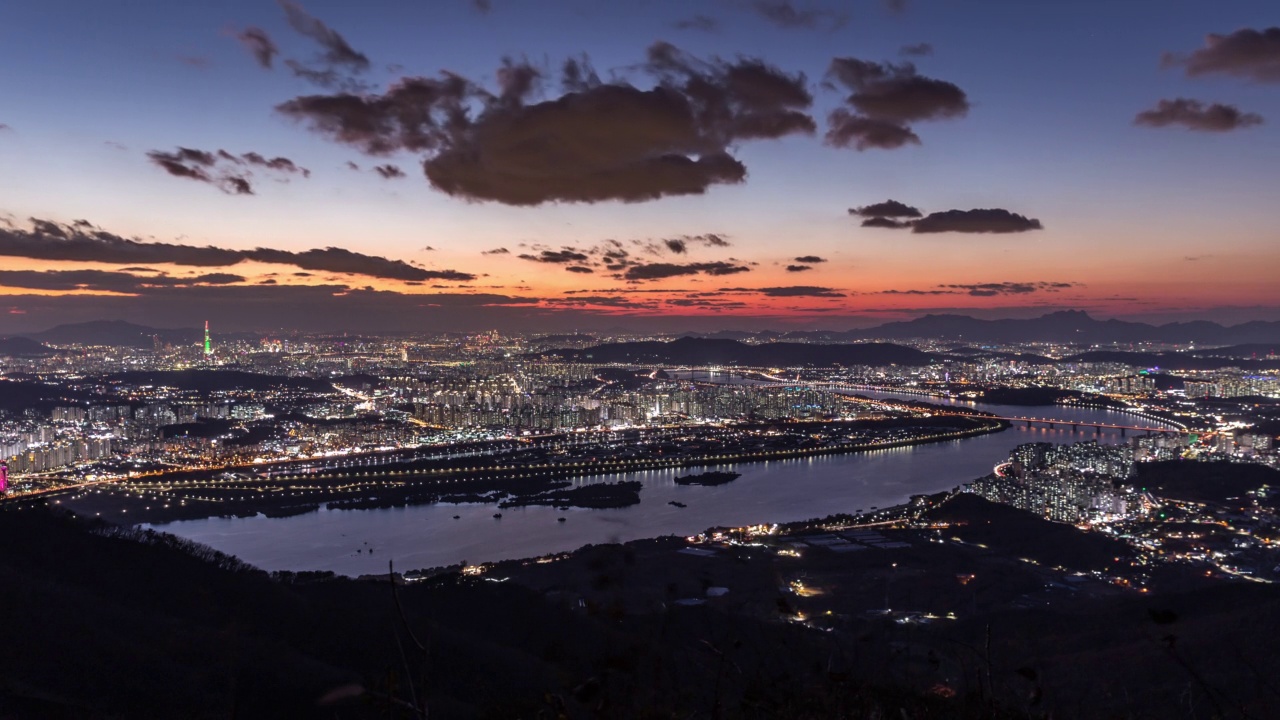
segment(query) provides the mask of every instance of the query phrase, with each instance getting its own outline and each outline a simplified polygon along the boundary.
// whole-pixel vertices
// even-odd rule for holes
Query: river
[[[170,523],[156,528],[206,544],[267,570],[328,570],[347,575],[385,572],[390,559],[402,570],[534,556],[575,549],[587,544],[696,533],[709,527],[792,521],[899,504],[913,495],[947,490],[986,474],[1018,444],[1039,441],[1063,443],[1096,438],[1101,442],[1120,442],[1119,432],[1016,425],[1007,431],[965,439],[877,451],[734,465],[741,478],[718,487],[677,486],[673,478],[690,471],[677,469],[577,478],[575,484],[637,479],[644,484],[640,504],[626,508],[599,510],[529,507],[504,509],[496,520],[494,505],[430,505],[374,510],[327,510],[286,518],[213,518]],[[1074,421],[1157,427],[1155,423],[1114,411],[1060,407],[1019,407],[895,395],[891,393],[861,392],[869,397],[909,399],[968,406],[1003,416],[1030,416]],[[686,504],[683,509],[669,504],[670,500]]]

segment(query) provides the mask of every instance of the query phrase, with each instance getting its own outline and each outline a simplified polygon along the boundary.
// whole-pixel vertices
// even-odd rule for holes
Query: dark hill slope
[[[985,715],[986,705],[855,683],[832,683],[825,672],[831,641],[802,627],[694,608],[643,616],[619,614],[606,607],[574,611],[525,586],[449,576],[398,588],[398,603],[388,582],[268,575],[215,552],[161,535],[102,536],[80,522],[51,516],[42,508],[12,509],[0,513],[0,633],[7,664],[0,682],[0,718],[415,718],[406,701],[428,706],[431,718],[604,717],[712,717],[711,708],[724,704],[720,717],[827,717],[813,707],[857,707],[857,715],[975,718]],[[708,648],[720,645],[734,652],[731,674]],[[330,704],[319,701],[333,693],[347,698]]]
[[[1104,570],[1114,564],[1116,558],[1125,558],[1133,554],[1123,542],[1095,533],[1088,533],[1066,524],[1048,522],[1031,513],[1008,506],[994,503],[974,494],[962,493],[956,495],[940,506],[930,510],[927,515],[931,520],[948,522],[953,525],[943,534],[959,538],[965,542],[985,545],[1003,554],[1020,558],[1029,558],[1049,566],[1060,566],[1081,571]]]
[[[55,354],[58,352],[37,341],[24,337],[0,337],[0,356],[21,357],[47,357]]]
[[[117,320],[98,320],[86,322],[60,325],[38,333],[32,333],[27,335],[39,341],[56,345],[70,344],[99,345],[123,347],[151,347],[157,335],[162,342],[178,344],[193,344],[201,341],[202,331],[195,329],[160,329]]]

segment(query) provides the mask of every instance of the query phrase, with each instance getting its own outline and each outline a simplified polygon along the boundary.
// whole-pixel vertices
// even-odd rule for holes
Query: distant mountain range
[[[1139,343],[1193,343],[1217,346],[1250,345],[1249,352],[1264,356],[1259,350],[1280,349],[1280,322],[1255,321],[1227,327],[1210,321],[1200,321],[1159,325],[1119,320],[1097,320],[1084,311],[1059,311],[1035,318],[986,320],[960,315],[926,315],[912,320],[892,322],[871,328],[845,331],[811,331],[751,333],[730,332],[695,335],[713,339],[739,339],[792,340],[829,342],[929,338],[970,343],[1053,342],[1082,344]]]
[[[1280,352],[1280,321],[1256,321],[1230,326],[1204,321],[1158,325],[1120,320],[1097,320],[1084,311],[1060,311],[1029,319],[984,320],[962,315],[927,315],[908,321],[891,322],[872,328],[842,331],[725,331],[713,333],[687,333],[683,336],[709,340],[820,343],[838,344],[879,340],[934,339],[955,341],[960,347],[954,352],[978,354],[989,351],[963,347],[987,343],[1051,342],[1083,345],[1145,343],[1194,343],[1212,348],[1195,352],[1207,356],[1261,359]],[[38,333],[26,333],[22,336],[51,345],[84,344],[135,347],[151,346],[154,336],[169,344],[200,343],[203,330],[196,328],[160,329],[122,321],[99,321],[61,325]],[[538,339],[542,343],[579,344],[591,338],[583,335],[549,335]]]
[[[608,343],[585,348],[562,348],[545,353],[571,361],[587,363],[619,363],[645,365],[737,365],[747,367],[847,367],[857,365],[882,366],[888,365],[919,366],[949,360],[971,361],[979,358],[1016,361],[1037,364],[1076,363],[1111,363],[1128,365],[1135,368],[1162,368],[1168,370],[1206,370],[1235,366],[1247,370],[1263,370],[1280,368],[1280,357],[1244,359],[1228,354],[1157,353],[1114,351],[1088,351],[1057,360],[1039,355],[981,351],[973,352],[971,348],[962,348],[956,353],[929,353],[896,344],[871,342],[851,344],[829,343],[765,342],[754,344],[724,339],[683,337],[670,342],[652,341]]]
[[[99,320],[80,323],[60,325],[38,333],[26,334],[30,338],[55,345],[74,344],[111,346],[118,347],[151,347],[157,335],[163,343],[178,344],[193,344],[202,341],[203,330],[189,328],[173,329],[160,329],[117,320]]]

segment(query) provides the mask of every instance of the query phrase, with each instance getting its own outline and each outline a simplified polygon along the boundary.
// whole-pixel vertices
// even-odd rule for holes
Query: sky
[[[162,327],[212,326],[229,330],[517,330],[851,328],[933,313],[1022,318],[1069,307],[1105,317],[1159,321],[1280,319],[1280,180],[1280,13],[1272,0],[1084,0],[1046,3],[1017,0],[639,0],[629,3],[582,0],[231,0],[203,3],[46,1],[0,7],[0,333],[31,332],[67,322],[114,318]]]

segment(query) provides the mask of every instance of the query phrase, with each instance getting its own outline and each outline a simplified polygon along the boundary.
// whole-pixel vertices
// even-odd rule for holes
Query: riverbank
[[[622,460],[504,465],[497,458],[486,466],[414,472],[395,470],[308,474],[283,474],[267,479],[241,479],[220,483],[166,483],[152,478],[146,485],[108,486],[53,500],[82,515],[101,517],[122,524],[161,524],[214,517],[293,516],[316,512],[323,506],[330,510],[399,508],[448,502],[500,504],[564,489],[574,478],[685,468],[703,468],[870,452],[946,442],[996,433],[1010,427],[1005,421],[969,418],[947,418],[946,431],[902,439],[742,453],[673,456],[653,455]],[[592,497],[584,503],[571,494],[559,507],[624,507],[631,498],[622,496],[601,506],[601,498]]]

